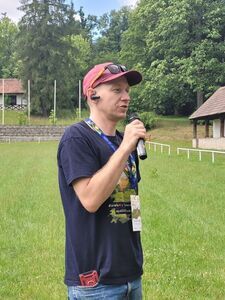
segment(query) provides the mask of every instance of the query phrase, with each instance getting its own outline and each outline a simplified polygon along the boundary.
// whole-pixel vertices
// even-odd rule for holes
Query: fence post
[[[54,80],[54,96],[53,111],[53,123],[55,126],[56,122],[56,80]]]
[[[30,80],[28,80],[28,97],[27,101],[28,101],[27,106],[28,112],[27,110],[28,116],[28,123],[30,126]]]
[[[4,85],[5,83],[3,78],[2,81],[2,87],[3,85],[2,92],[2,125],[4,125],[5,121],[5,113],[4,115],[5,110],[5,106],[4,91],[4,87],[5,89]]]
[[[189,148],[187,152],[188,156],[188,160],[190,157],[190,152]]]

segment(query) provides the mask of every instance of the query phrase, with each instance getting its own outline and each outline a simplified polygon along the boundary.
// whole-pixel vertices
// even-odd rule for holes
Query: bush
[[[27,112],[19,112],[18,117],[18,121],[19,125],[27,125],[28,121],[28,119],[26,113]]]
[[[155,114],[152,112],[141,112],[139,116],[141,121],[144,123],[146,129],[148,130],[153,129],[156,125],[157,118]]]
[[[137,113],[137,115],[134,111],[135,116],[136,114],[138,119],[139,117],[140,119],[144,124],[145,128],[148,130],[152,129],[156,126],[157,118],[156,114],[152,112],[147,112]],[[126,118],[122,122],[123,126],[126,126],[130,121],[129,122],[130,115],[128,114]]]
[[[57,119],[54,114],[54,110],[51,110],[50,113],[49,117],[49,121],[51,125],[56,125]]]

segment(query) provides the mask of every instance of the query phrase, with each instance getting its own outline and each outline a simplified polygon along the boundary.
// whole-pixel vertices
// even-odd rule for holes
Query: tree
[[[172,112],[189,114],[194,108],[194,103],[193,99],[198,95],[198,99],[202,98],[203,94],[208,94],[224,83],[225,68],[224,63],[225,43],[224,45],[225,21],[225,9],[224,0],[218,0],[214,1],[208,0],[173,0],[169,1],[161,0],[142,0],[133,12],[129,21],[129,29],[123,34],[121,55],[131,66],[138,62],[145,78],[145,83],[139,91],[138,103],[144,102],[146,108],[153,109],[161,113],[167,114]]]
[[[80,7],[79,11],[78,9],[78,14],[80,21],[80,25],[83,31],[82,34],[86,38],[90,41],[92,42],[93,39],[96,33],[95,30],[98,24],[98,21],[97,16],[88,14],[86,17],[85,14],[83,10],[83,7]]]
[[[21,0],[21,10],[25,13],[19,24],[20,33],[19,40],[20,57],[23,63],[21,71],[21,75],[24,81],[31,80],[32,88],[32,110],[47,116],[52,108],[53,104],[53,88],[54,80],[57,80],[57,104],[59,108],[71,108],[73,105],[73,95],[75,88],[78,84],[78,80],[80,75],[79,63],[76,64],[76,60],[78,60],[80,47],[74,47],[71,36],[80,35],[81,29],[80,22],[76,20],[73,5],[67,5],[64,0]]]
[[[119,53],[121,49],[121,43],[122,33],[128,29],[128,20],[130,12],[130,7],[124,6],[119,11],[113,10],[110,13],[106,13],[101,16],[98,21],[98,38],[94,41],[93,50],[93,59],[94,63],[96,63],[108,61],[119,62]]]
[[[18,31],[17,26],[5,15],[7,14],[3,14],[2,18],[0,18],[0,78],[17,77],[18,73],[17,71],[19,62],[17,58],[16,51],[16,38]]]

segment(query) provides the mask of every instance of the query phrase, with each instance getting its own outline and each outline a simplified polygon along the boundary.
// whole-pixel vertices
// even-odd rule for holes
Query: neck
[[[116,126],[117,122],[108,120],[109,119],[101,118],[91,114],[90,117],[90,118],[97,126],[98,127],[102,130],[105,135],[114,136],[116,132]]]

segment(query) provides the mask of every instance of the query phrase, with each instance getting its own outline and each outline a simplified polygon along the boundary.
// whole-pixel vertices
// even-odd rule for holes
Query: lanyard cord
[[[137,178],[136,165],[135,160],[132,154],[130,154],[124,170],[125,173],[128,178],[132,188],[133,189],[137,190]],[[118,147],[111,142],[108,138],[103,132],[100,128],[98,128],[96,124],[89,118],[87,118],[86,120],[85,118],[85,123],[94,131],[99,134],[100,137],[106,142],[113,152],[115,152],[116,151]]]

